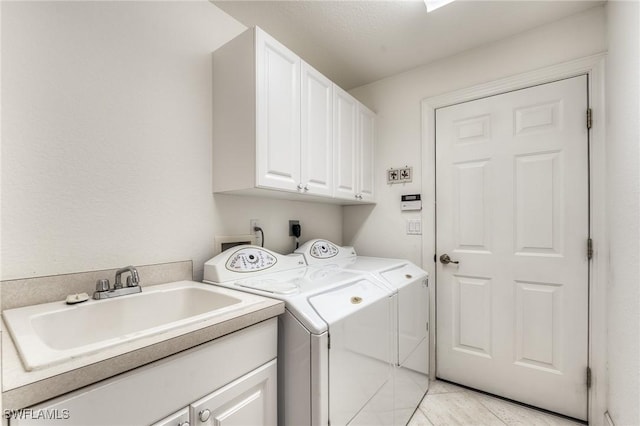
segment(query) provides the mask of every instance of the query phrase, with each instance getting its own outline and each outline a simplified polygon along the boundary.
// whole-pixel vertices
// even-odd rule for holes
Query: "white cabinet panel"
[[[352,199],[356,199],[357,183],[356,166],[357,130],[358,108],[356,100],[346,92],[334,85],[334,156],[335,190],[334,195],[341,198]]]
[[[371,201],[374,199],[374,152],[375,130],[375,116],[372,112],[360,105],[358,109],[359,133],[358,137],[359,147],[359,153],[357,157],[359,161],[358,174],[358,181],[359,187],[358,191],[359,199]]]
[[[287,190],[296,191],[300,178],[300,59],[292,52],[262,31],[256,29],[256,70],[257,88],[256,99],[257,105],[256,112],[257,185]]]
[[[354,98],[337,86],[334,91],[334,167],[335,185],[334,196],[341,198],[362,201],[374,201],[374,151],[375,129],[375,115],[363,106]]]
[[[189,419],[189,409],[186,407],[181,410],[153,424],[152,426],[190,426]]]
[[[330,196],[333,194],[333,83],[323,75],[307,64],[302,61],[301,74],[301,180],[305,192]]]
[[[192,404],[190,409],[192,425],[239,426],[253,425],[260,426],[275,426],[277,422],[277,362],[274,360],[268,363]]]

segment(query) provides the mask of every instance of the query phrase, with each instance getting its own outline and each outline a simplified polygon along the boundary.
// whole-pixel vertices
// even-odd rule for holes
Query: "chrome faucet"
[[[135,267],[131,266],[127,266],[116,271],[114,287],[110,289],[110,284],[108,279],[101,279],[96,282],[96,290],[93,295],[93,298],[98,300],[102,299],[111,298],[124,295],[138,293],[142,291],[141,287],[139,285],[139,275]],[[122,274],[128,272],[129,272],[126,282],[126,286],[123,286],[121,278]]]
[[[121,277],[122,273],[129,272],[131,276],[127,277],[126,283],[127,287],[131,287],[138,286],[139,282],[139,276],[137,271],[135,267],[131,266],[127,266],[116,271],[115,278],[114,289],[118,289],[124,287],[122,286]]]

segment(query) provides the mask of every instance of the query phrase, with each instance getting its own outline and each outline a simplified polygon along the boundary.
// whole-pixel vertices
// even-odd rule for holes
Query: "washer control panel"
[[[233,253],[228,259],[225,265],[226,269],[233,272],[252,272],[261,271],[272,267],[277,263],[277,259],[267,251],[259,248],[251,247],[242,248]]]
[[[339,249],[333,244],[325,240],[317,240],[311,245],[309,253],[312,257],[320,259],[325,259],[330,258],[335,256],[339,253]]]

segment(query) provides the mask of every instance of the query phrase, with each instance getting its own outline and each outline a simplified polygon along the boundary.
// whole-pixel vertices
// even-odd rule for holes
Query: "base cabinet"
[[[275,426],[277,422],[277,398],[277,373],[276,360],[274,360],[216,391],[204,397],[174,414],[151,426],[237,426],[256,425]]]
[[[277,422],[277,318],[268,320],[196,347],[26,409],[19,410],[23,415],[9,418],[9,426],[20,425],[108,426],[161,425],[185,426],[202,425],[253,425],[275,426]]]

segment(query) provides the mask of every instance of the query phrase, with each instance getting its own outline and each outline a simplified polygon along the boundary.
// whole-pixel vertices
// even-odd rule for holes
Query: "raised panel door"
[[[301,73],[301,172],[302,192],[311,194],[333,196],[333,83],[320,73],[306,63],[302,62]]]
[[[358,187],[357,194],[359,200],[372,201],[374,198],[374,163],[375,123],[375,115],[370,111],[361,105],[359,105],[358,113],[359,117],[358,148]]]
[[[437,373],[438,377],[579,419],[587,419],[586,369],[587,365],[589,263],[585,252],[589,233],[588,208],[588,132],[585,121],[587,106],[587,76],[581,76],[439,109],[436,113],[437,256],[447,253],[456,263],[438,262],[437,267]]]
[[[352,199],[356,199],[357,183],[357,149],[358,143],[357,139],[358,111],[358,105],[356,100],[350,95],[338,87],[334,85],[334,196],[339,198]]]
[[[277,360],[273,360],[268,363],[195,402],[190,407],[191,425],[230,426],[275,426],[277,422]]]
[[[300,167],[300,59],[292,52],[260,29],[256,28],[256,154],[256,186],[291,191],[297,191],[301,182]]]

